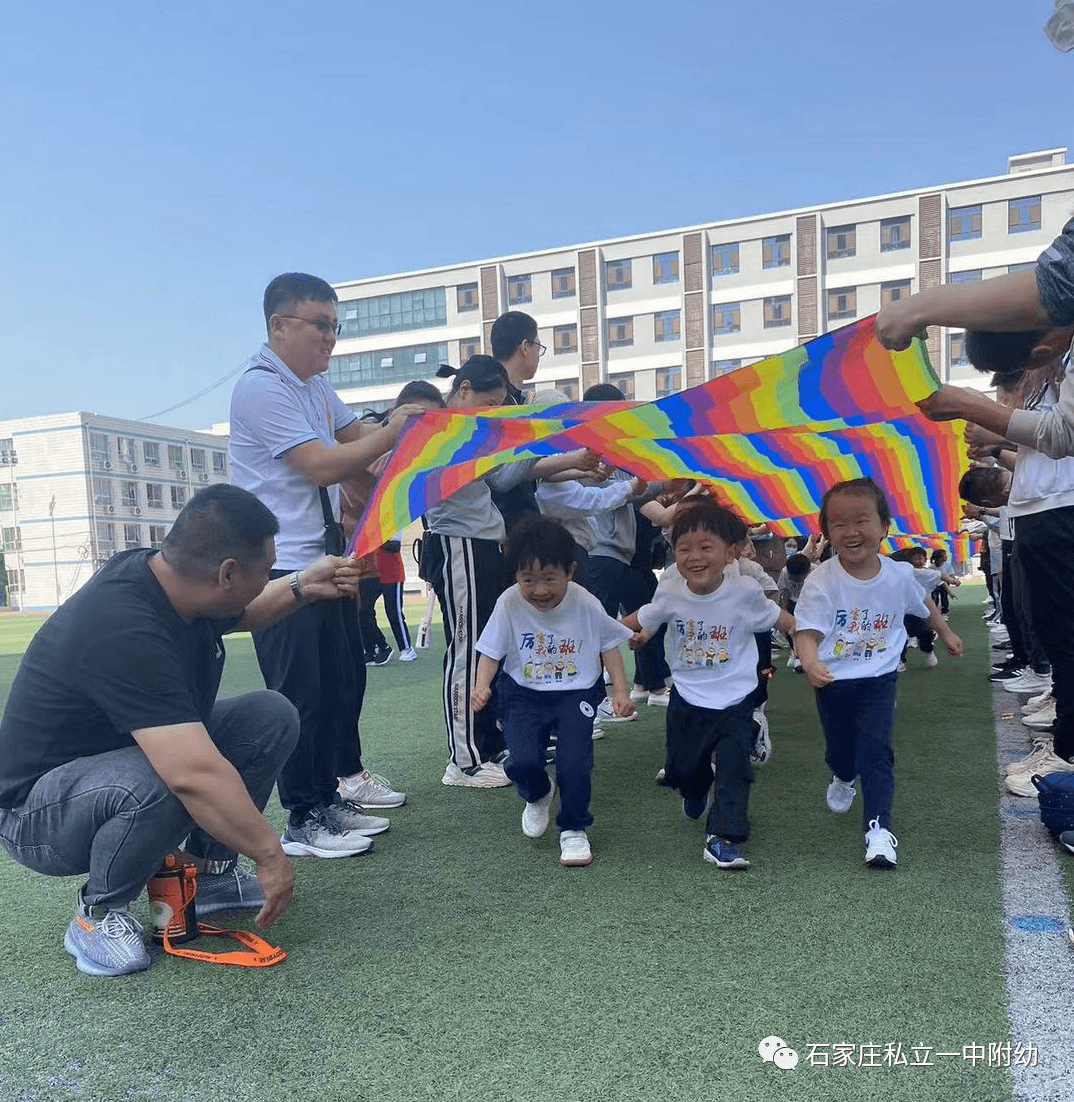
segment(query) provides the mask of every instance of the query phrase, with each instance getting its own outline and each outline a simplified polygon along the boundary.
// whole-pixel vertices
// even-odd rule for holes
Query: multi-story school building
[[[68,597],[111,555],[124,549],[160,545],[176,515],[194,491],[209,483],[229,481],[226,437],[78,412],[0,421],[0,531],[8,580],[7,605],[16,610],[51,610]]]
[[[1005,175],[743,218],[337,284],[342,329],[328,377],[351,407],[385,409],[407,380],[432,377],[439,362],[459,365],[475,352],[488,352],[491,321],[510,308],[535,316],[547,351],[531,389],[559,389],[575,399],[590,384],[610,380],[634,400],[652,400],[779,352],[877,310],[886,302],[942,282],[987,278],[1031,265],[1074,211],[1074,169],[1062,148],[1009,157]],[[928,344],[933,363],[943,380],[984,385],[965,359],[962,333],[935,331]]]

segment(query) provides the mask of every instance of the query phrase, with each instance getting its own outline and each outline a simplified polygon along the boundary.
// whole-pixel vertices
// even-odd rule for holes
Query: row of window
[[[118,506],[122,511],[131,511],[142,507],[140,488],[144,486],[145,494],[145,508],[159,510],[165,507],[165,490],[169,491],[168,497],[173,509],[179,510],[188,502],[187,486],[178,484],[142,483],[130,481],[122,481],[117,484],[106,478],[94,477],[92,481],[94,505],[99,509],[114,509]]]
[[[435,375],[438,365],[448,359],[448,346],[446,342],[379,350],[332,356],[327,377],[335,387],[350,387],[384,383],[401,383],[415,379],[428,378]]]
[[[169,471],[188,471],[198,475],[207,473],[210,460],[214,475],[227,477],[227,465],[226,452],[190,446],[189,451],[181,444],[167,444],[163,454],[161,442],[142,440],[140,450],[134,438],[117,435],[115,457],[126,470],[137,471],[139,462],[148,469],[164,469],[164,458]],[[89,434],[90,459],[93,468],[109,470],[113,465],[109,434],[92,430]]]
[[[447,325],[446,292],[444,286],[377,296],[365,299],[339,302],[337,310],[341,338],[349,338]]]
[[[1008,200],[1008,233],[1012,234],[1032,231],[1041,229],[1041,195],[1035,195]],[[949,209],[947,223],[948,236],[951,241],[958,241],[978,238],[982,237],[982,204],[977,204]]]
[[[110,522],[97,522],[96,529],[98,554],[103,557],[109,556],[120,550],[131,550],[147,546],[142,540],[142,525],[124,523],[122,527],[123,533],[123,547],[117,546],[117,525]],[[159,550],[168,530],[168,525],[148,525],[149,546]]]

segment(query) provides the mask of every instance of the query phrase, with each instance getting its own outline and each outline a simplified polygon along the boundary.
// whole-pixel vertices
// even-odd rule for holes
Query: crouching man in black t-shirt
[[[308,601],[353,596],[355,575],[349,559],[325,558],[302,571],[271,581],[277,519],[255,496],[235,486],[217,485],[199,491],[178,516],[159,553],[140,549],[114,556],[40,628],[23,657],[0,724],[0,841],[17,862],[45,875],[89,874],[63,944],[84,974],[111,976],[147,969],[150,961],[142,928],[127,910],[169,851],[188,837],[186,851],[200,866],[197,905],[201,914],[236,908],[257,908],[256,924],[266,929],[284,912],[292,897],[295,875],[276,835],[261,813],[299,734],[299,716],[284,696],[265,690],[216,701],[225,656],[221,635],[268,626]],[[235,864],[237,852],[254,860],[256,877]]]

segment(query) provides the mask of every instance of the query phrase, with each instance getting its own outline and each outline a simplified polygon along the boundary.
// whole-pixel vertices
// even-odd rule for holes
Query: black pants
[[[656,581],[652,571],[639,570],[609,556],[590,555],[589,562],[590,588],[610,617],[618,618],[620,611],[627,614],[634,612],[651,600],[656,588]],[[662,625],[644,646],[635,652],[635,683],[648,690],[661,691],[665,688],[670,672],[664,653],[666,625]]]
[[[1002,594],[1003,619],[1011,641],[1011,650],[1020,665],[1028,665],[1038,674],[1048,674],[1050,670],[1049,661],[1036,629],[1024,560],[1017,540],[1004,543],[1004,560]]]
[[[678,789],[687,800],[703,800],[711,788],[715,791],[706,822],[706,833],[734,843],[744,842],[749,838],[748,804],[749,791],[753,781],[753,770],[749,758],[758,727],[752,716],[752,707],[746,700],[723,710],[703,708],[685,701],[673,687],[667,713],[665,785]],[[715,754],[715,777],[711,770]]]
[[[350,600],[320,601],[301,607],[279,623],[252,633],[257,657],[267,687],[284,695],[298,710],[300,722],[299,740],[279,775],[278,787],[281,804],[291,813],[291,823],[296,826],[310,809],[332,802],[340,777],[362,771],[359,719],[365,689],[366,669],[355,603]],[[272,577],[282,577],[289,571],[271,571]]]
[[[1074,507],[1067,507],[1016,517],[1015,522],[1016,538],[1028,588],[1034,625],[1052,670],[1053,692],[1056,702],[1056,719],[1053,729],[1055,754],[1068,760],[1074,758],[1074,632],[1070,629],[1074,618],[1074,572],[1071,568],[1071,550],[1074,546]]]
[[[933,653],[936,635],[926,619],[914,615],[906,614],[903,619],[904,627],[907,633],[908,639],[901,652],[900,662],[905,662],[907,653],[909,638],[912,637],[918,640],[919,648],[923,654]]]
[[[400,653],[411,648],[412,644],[403,609],[403,583],[384,583],[376,578],[366,578],[360,582],[361,602],[359,617],[366,658],[371,659],[378,650],[382,652],[389,649],[388,642],[377,622],[375,605],[378,599],[382,599],[391,629]]]

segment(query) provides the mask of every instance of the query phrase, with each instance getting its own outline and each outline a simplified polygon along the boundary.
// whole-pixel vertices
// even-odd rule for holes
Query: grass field
[[[621,1100],[843,1102],[862,1098],[946,1102],[1011,1098],[1007,1072],[936,1054],[1009,1039],[1004,982],[995,742],[985,677],[987,646],[975,588],[967,588],[951,615],[970,652],[927,672],[917,651],[899,684],[895,832],[900,840],[898,872],[879,873],[863,866],[859,806],[843,817],[826,811],[822,742],[809,687],[780,663],[769,706],[775,753],[753,786],[748,873],[723,873],[702,861],[702,826],[683,819],[676,797],[652,782],[662,760],[663,710],[642,707],[638,722],[614,725],[596,746],[591,868],[562,870],[554,830],[538,841],[520,834],[521,803],[512,790],[454,790],[439,785],[446,754],[438,700],[441,648],[423,652],[416,663],[371,670],[362,726],[366,763],[411,794],[369,856],[337,861],[298,860],[294,905],[270,935],[290,956],[279,968],[247,971],[161,957],[147,974],[106,981],[80,976],[60,945],[79,881],[46,879],[0,859],[0,1100],[344,1100],[367,1102],[426,1099],[579,1102]],[[0,617],[0,693],[3,697],[33,622],[28,618]],[[230,640],[225,694],[261,685],[248,638]],[[757,1043],[774,1033],[801,1056],[793,1072],[761,1060]],[[902,1065],[882,1062],[887,1045],[902,1045]],[[850,1066],[836,1066],[838,1045],[853,1046]],[[282,826],[282,811],[274,802],[267,815]]]

